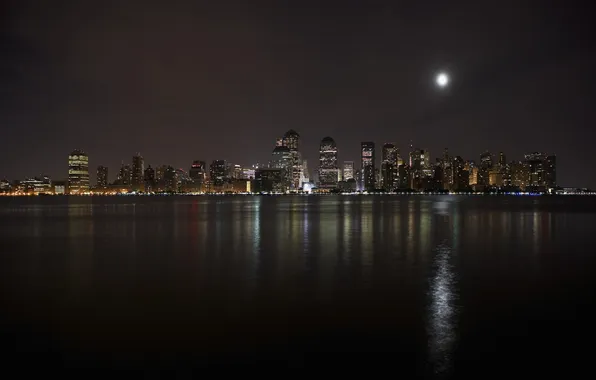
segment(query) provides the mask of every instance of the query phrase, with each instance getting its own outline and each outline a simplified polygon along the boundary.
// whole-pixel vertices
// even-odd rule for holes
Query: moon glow
[[[442,72],[438,74],[435,79],[437,85],[441,88],[442,88],[446,87],[449,83],[450,79],[448,75],[446,73]]]

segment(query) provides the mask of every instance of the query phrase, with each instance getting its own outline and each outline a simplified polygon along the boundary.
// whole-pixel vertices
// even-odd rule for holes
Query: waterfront
[[[46,359],[51,370],[66,367],[139,368],[143,366],[188,368],[208,365],[325,366],[339,369],[392,367],[398,374],[453,375],[534,374],[558,370],[579,370],[592,353],[582,346],[593,338],[596,224],[596,199],[592,197],[412,196],[344,196],[62,197],[0,198],[0,226],[3,327],[3,340],[16,358]]]

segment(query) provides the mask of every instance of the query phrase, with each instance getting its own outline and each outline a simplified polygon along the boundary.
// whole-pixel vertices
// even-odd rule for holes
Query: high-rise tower
[[[68,188],[70,194],[78,194],[86,192],[89,190],[88,155],[81,150],[75,150],[69,154]]]
[[[140,191],[144,189],[144,159],[138,152],[132,159],[132,166],[131,179],[132,189],[136,191]]]
[[[373,191],[375,188],[375,146],[374,142],[361,142],[361,161],[362,183],[363,189],[367,191]]]
[[[336,188],[338,183],[338,150],[335,141],[330,137],[326,137],[321,140],[319,155],[319,186],[322,188]]]

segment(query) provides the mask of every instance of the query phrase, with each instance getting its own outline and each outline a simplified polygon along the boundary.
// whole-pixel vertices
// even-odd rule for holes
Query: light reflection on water
[[[450,263],[451,257],[451,248],[445,245],[440,245],[435,249],[433,267],[435,273],[431,280],[429,295],[430,299],[429,322],[429,358],[435,373],[443,374],[451,369],[453,348],[457,338],[455,326],[456,326],[456,281],[452,266]]]
[[[177,326],[184,331],[184,338],[201,349],[212,349],[203,338],[220,319],[228,324],[218,332],[229,341],[245,331],[254,331],[253,339],[272,326],[283,326],[278,340],[291,346],[301,328],[310,330],[313,337],[335,328],[355,341],[349,349],[358,352],[364,347],[386,351],[414,351],[436,375],[450,374],[456,366],[456,348],[466,345],[461,329],[464,319],[477,319],[485,307],[506,311],[512,298],[523,305],[536,301],[527,288],[538,294],[556,277],[556,289],[565,289],[565,279],[548,272],[564,257],[565,270],[574,281],[590,267],[572,259],[591,256],[583,247],[594,247],[595,210],[583,205],[570,211],[556,205],[556,199],[532,200],[491,197],[328,197],[298,197],[140,198],[94,199],[85,203],[53,204],[70,198],[38,200],[39,204],[12,205],[2,210],[0,238],[6,248],[0,256],[6,289],[16,289],[13,302],[25,309],[42,298],[48,300],[48,315],[36,315],[37,319],[63,323],[74,320],[82,326],[81,341],[91,340],[106,316],[117,319],[120,312],[132,320],[146,320],[147,331],[166,331]],[[488,301],[474,293],[478,289],[506,296]],[[135,340],[124,331],[114,331],[114,341]],[[361,332],[375,343],[359,342],[355,332]],[[126,306],[114,311],[114,300]],[[391,342],[392,347],[382,346],[382,338]],[[181,323],[177,317],[193,315]]]

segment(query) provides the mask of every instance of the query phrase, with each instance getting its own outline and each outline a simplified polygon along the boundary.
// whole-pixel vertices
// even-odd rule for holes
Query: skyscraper
[[[290,150],[291,159],[292,163],[292,173],[291,190],[299,190],[301,187],[301,179],[303,175],[302,170],[302,158],[300,152],[300,135],[294,130],[292,129],[285,133],[282,139],[282,144]]]
[[[338,181],[338,150],[335,141],[330,137],[326,137],[321,140],[319,155],[319,186],[322,188],[336,188]]]
[[[117,178],[117,184],[123,187],[130,187],[131,183],[131,179],[132,173],[130,165],[125,165],[123,162]]]
[[[424,189],[426,186],[429,178],[432,179],[434,173],[430,163],[430,156],[426,150],[417,148],[412,150],[410,153],[409,188],[419,190]]]
[[[165,191],[167,188],[165,177],[165,174],[167,170],[168,166],[166,165],[160,165],[155,168],[155,174],[156,190],[161,191]]]
[[[546,180],[545,170],[547,155],[544,153],[536,152],[527,154],[524,156],[526,165],[528,166],[530,175],[529,180],[529,186],[536,187],[541,187],[545,186],[545,178]]]
[[[354,161],[344,161],[343,170],[343,180],[346,181],[354,178]]]
[[[526,188],[529,184],[530,176],[530,170],[528,166],[525,162],[519,161],[515,161],[510,163],[511,179],[511,185],[515,188],[522,190],[526,190]]]
[[[152,192],[156,190],[156,183],[155,170],[149,165],[144,171],[144,188],[146,192]]]
[[[88,155],[81,150],[75,150],[69,154],[68,188],[70,194],[78,194],[86,192],[90,189],[89,188]]]
[[[467,189],[469,186],[469,172],[466,168],[466,164],[462,157],[457,156],[453,158],[451,166],[453,178],[452,183],[450,190],[456,190],[461,191]]]
[[[97,167],[96,178],[96,187],[100,189],[104,189],[107,188],[108,184],[108,168],[104,166],[99,166]]]
[[[194,184],[193,191],[199,192],[204,190],[204,185],[206,181],[207,174],[206,167],[206,162],[198,160],[194,160],[189,171],[189,175]]]
[[[381,176],[382,183],[384,190],[389,191],[393,190],[397,187],[398,169],[397,164],[399,152],[394,143],[385,143],[382,148]]]
[[[177,192],[178,190],[178,182],[176,170],[171,166],[167,166],[165,169],[164,176],[165,190],[171,192]]]
[[[132,189],[135,191],[142,191],[144,188],[144,159],[138,152],[132,159],[132,164],[131,179]]]
[[[478,172],[477,184],[483,186],[488,186],[490,183],[490,171],[493,166],[493,157],[491,153],[486,151],[480,155],[480,163],[479,167]]]
[[[362,181],[362,185],[365,191],[373,191],[375,188],[375,146],[374,142],[361,142],[361,159]]]
[[[221,187],[225,184],[226,180],[226,160],[213,160],[210,166],[210,174],[211,182],[214,187]]]
[[[530,175],[529,182],[529,186],[543,188],[547,189],[556,187],[556,156],[538,152],[534,152],[525,155],[525,162],[529,170]]]
[[[441,162],[442,172],[442,188],[445,190],[451,190],[455,188],[455,178],[456,174],[454,171],[453,162],[450,157],[447,148],[445,148],[443,158]]]
[[[545,184],[547,188],[553,188],[557,187],[556,161],[556,155],[550,155],[546,157],[545,174]]]
[[[273,168],[282,170],[282,180],[281,184],[283,191],[290,190],[292,186],[293,180],[293,158],[292,153],[287,146],[283,146],[277,145],[274,149],[271,156],[270,167]]]

